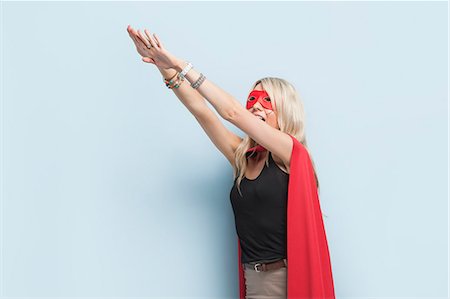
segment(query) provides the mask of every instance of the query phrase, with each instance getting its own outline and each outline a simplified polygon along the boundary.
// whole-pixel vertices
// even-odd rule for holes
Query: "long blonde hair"
[[[271,100],[275,102],[275,106],[277,111],[277,119],[280,130],[295,137],[307,150],[312,162],[318,192],[320,192],[319,183],[314,162],[307,146],[305,131],[305,116],[303,103],[293,85],[284,79],[273,77],[265,77],[255,82],[249,93],[261,82],[262,87],[268,94]],[[240,184],[245,174],[247,163],[246,153],[249,148],[256,146],[257,143],[247,135],[240,143],[235,152],[235,163],[233,175],[235,180],[237,177],[237,184],[238,190],[241,196]],[[268,166],[268,154],[264,163]]]

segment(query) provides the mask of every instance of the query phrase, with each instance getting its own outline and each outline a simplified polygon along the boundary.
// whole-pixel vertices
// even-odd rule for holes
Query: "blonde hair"
[[[305,132],[305,116],[303,103],[293,85],[284,79],[272,77],[266,77],[255,82],[249,93],[261,82],[262,87],[268,94],[272,102],[275,102],[277,114],[277,119],[280,130],[295,137],[306,149],[310,156],[313,167],[318,192],[320,192],[319,183],[314,162],[311,157],[307,144]],[[240,184],[245,174],[247,163],[246,153],[249,148],[256,146],[257,143],[247,135],[240,143],[235,152],[235,163],[233,175],[235,180],[237,177],[237,184],[238,190],[241,196]],[[268,166],[268,154],[264,163]]]

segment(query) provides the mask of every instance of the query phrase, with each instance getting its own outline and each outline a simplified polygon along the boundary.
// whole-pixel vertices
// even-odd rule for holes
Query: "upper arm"
[[[205,105],[201,112],[194,115],[205,132],[213,143],[225,157],[229,160],[230,164],[234,167],[235,151],[243,139],[226,128],[215,113]]]
[[[269,151],[280,158],[289,170],[293,145],[293,141],[289,134],[283,132],[269,125],[265,122],[256,117],[242,106],[238,106],[232,116],[228,120],[247,134],[260,145],[261,145]]]

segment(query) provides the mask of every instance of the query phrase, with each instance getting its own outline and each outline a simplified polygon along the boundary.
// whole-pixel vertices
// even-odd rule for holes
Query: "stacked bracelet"
[[[196,89],[203,83],[206,78],[201,72],[200,75],[198,79],[193,83],[191,85],[192,88]]]
[[[191,70],[193,66],[192,63],[188,62],[187,63],[187,64],[184,69],[183,69],[181,73],[179,73],[178,78],[183,80],[184,79],[186,74]]]
[[[179,88],[184,81],[185,79],[185,75],[191,70],[193,66],[191,62],[187,62],[187,64],[180,73],[176,71],[176,73],[172,78],[168,79],[163,78],[166,85],[169,89],[175,88]],[[203,83],[206,78],[201,72],[200,75],[198,79],[193,83],[191,85],[192,88],[196,89]]]
[[[162,78],[165,80],[163,80],[166,85],[169,89],[175,88],[179,88],[184,81],[185,78],[183,76],[180,80],[179,76],[176,75],[180,74],[177,72],[176,73],[172,78],[168,79]],[[175,78],[176,76],[176,80]]]

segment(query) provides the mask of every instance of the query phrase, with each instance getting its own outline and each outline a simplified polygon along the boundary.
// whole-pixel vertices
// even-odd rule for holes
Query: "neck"
[[[250,158],[252,160],[258,162],[262,160],[265,160],[268,154],[268,151],[264,151],[266,152],[257,152],[253,154]]]

